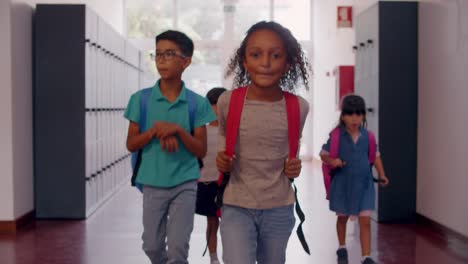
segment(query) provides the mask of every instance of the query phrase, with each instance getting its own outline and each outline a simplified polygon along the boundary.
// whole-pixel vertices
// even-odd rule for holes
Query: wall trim
[[[33,210],[16,219],[17,220],[7,221],[0,221],[0,234],[13,234],[17,232],[20,228],[31,222],[35,219],[35,211]]]
[[[427,217],[418,213],[416,215],[416,223],[424,225],[433,228],[436,232],[441,234],[448,238],[454,238],[468,244],[468,237],[446,226],[436,222],[434,220],[430,219]]]

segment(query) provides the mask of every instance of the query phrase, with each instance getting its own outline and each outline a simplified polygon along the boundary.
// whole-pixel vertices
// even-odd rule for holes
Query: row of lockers
[[[118,188],[119,183],[128,179],[130,171],[128,153],[125,147],[125,140],[128,123],[122,118],[124,109],[131,94],[139,87],[140,66],[140,52],[131,45],[129,41],[118,35],[110,26],[97,16],[92,10],[87,8],[86,12],[85,51],[85,73],[86,77],[85,92],[85,163],[86,171],[84,176],[86,180],[86,215],[90,214]]]
[[[35,64],[34,105],[35,197],[36,217],[41,218],[85,218],[92,213],[125,182],[129,182],[130,172],[130,158],[125,146],[128,123],[123,117],[123,112],[131,94],[140,87],[141,63],[141,53],[93,12],[84,5],[37,5],[36,10],[34,44]]]
[[[366,41],[367,44],[356,52],[356,65],[359,65],[360,69],[356,71],[355,75],[355,79],[358,81],[368,78],[371,76],[378,74],[379,66],[379,59],[377,50],[379,46],[379,40],[377,37],[371,38],[369,37]],[[376,25],[374,25],[374,28],[369,29],[369,31],[378,30]]]
[[[89,42],[85,42],[86,92],[85,105],[87,109],[98,108],[121,108],[125,107],[128,99],[132,91],[128,87],[133,84],[138,83],[140,74],[139,68],[122,60],[111,54],[107,51],[94,45]],[[125,54],[125,59],[131,59],[133,55],[130,49]],[[129,41],[124,41],[126,47],[130,45]],[[140,56],[137,50],[137,57]]]
[[[127,153],[125,146],[126,135],[128,123],[123,117],[123,110],[117,110],[115,111],[86,111],[85,117],[86,137],[86,172],[85,177],[88,179],[99,173],[111,164]]]
[[[122,37],[104,21],[100,18],[90,9],[86,7],[85,12],[85,46],[86,93],[85,103],[86,109],[103,108],[124,108],[132,90],[130,87],[139,81],[140,71],[140,52],[127,40]]]
[[[88,216],[92,213],[116,191],[123,184],[129,183],[129,176],[128,172],[130,171],[130,154],[128,154],[119,158],[104,168],[98,173],[94,174],[89,178],[86,179],[86,202],[87,214]]]
[[[131,45],[127,45],[126,40],[92,10],[81,5],[68,5],[68,8],[84,8],[83,15],[85,18],[84,39],[92,45],[94,44],[102,50],[119,59],[123,59],[127,63],[137,68],[139,67],[139,60],[138,49],[137,49]],[[55,5],[56,7],[61,8],[66,5]]]

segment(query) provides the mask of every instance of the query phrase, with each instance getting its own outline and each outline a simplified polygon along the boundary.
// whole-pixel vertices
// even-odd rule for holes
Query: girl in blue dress
[[[320,154],[322,161],[334,168],[332,172],[333,176],[329,192],[330,210],[335,212],[338,216],[337,223],[337,232],[339,243],[339,247],[337,253],[339,263],[347,263],[348,256],[346,246],[346,230],[347,222],[350,217],[359,219],[361,247],[362,253],[362,263],[367,264],[377,263],[370,257],[371,247],[370,215],[375,206],[375,193],[371,166],[369,162],[369,134],[366,128],[366,108],[365,103],[362,97],[355,95],[349,95],[344,98],[342,104],[342,110],[339,123],[339,139],[338,158],[335,159],[330,156],[330,137],[323,147]],[[379,181],[382,186],[387,186],[389,181],[385,174],[382,162],[380,158],[380,153],[377,151],[376,159],[374,164],[379,176]]]

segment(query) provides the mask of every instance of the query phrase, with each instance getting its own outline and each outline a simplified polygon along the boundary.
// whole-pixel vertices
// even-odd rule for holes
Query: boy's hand
[[[290,159],[286,159],[284,167],[284,170],[285,174],[289,179],[293,179],[299,176],[301,171],[302,165],[301,166],[302,161],[299,159],[296,158],[289,160]]]
[[[334,168],[341,168],[345,166],[346,164],[347,163],[341,160],[342,159],[336,158],[338,159],[333,159],[329,161],[329,165]]]
[[[160,139],[166,138],[166,137],[175,135],[178,133],[178,129],[181,128],[177,125],[178,124],[161,121],[159,121],[154,123],[153,127],[151,128],[154,136]]]
[[[232,169],[235,156],[231,158],[223,152],[218,152],[216,160],[216,164],[219,171],[224,172],[230,172]]]
[[[156,131],[155,127],[150,127],[152,128],[148,129],[146,133],[148,133],[150,138],[151,139],[155,138],[156,132]]]
[[[177,152],[178,150],[178,142],[176,137],[174,136],[170,136],[162,139],[160,139],[161,150],[162,149],[168,152]]]
[[[382,187],[386,187],[389,183],[389,179],[384,175],[382,176],[380,176],[380,184]]]

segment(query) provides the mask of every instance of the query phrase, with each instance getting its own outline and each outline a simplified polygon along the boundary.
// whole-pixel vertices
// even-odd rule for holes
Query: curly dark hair
[[[228,77],[235,73],[234,84],[235,87],[247,86],[251,81],[250,77],[243,64],[245,58],[246,48],[248,40],[253,33],[259,30],[266,29],[275,32],[283,40],[287,55],[287,62],[290,66],[289,70],[280,78],[280,86],[285,90],[293,91],[295,85],[299,79],[302,79],[304,85],[307,91],[309,89],[308,82],[309,75],[307,70],[311,70],[310,65],[301,47],[301,46],[291,33],[290,30],[275,22],[270,22],[262,21],[255,24],[248,30],[244,39],[232,58],[227,68],[225,76]]]

